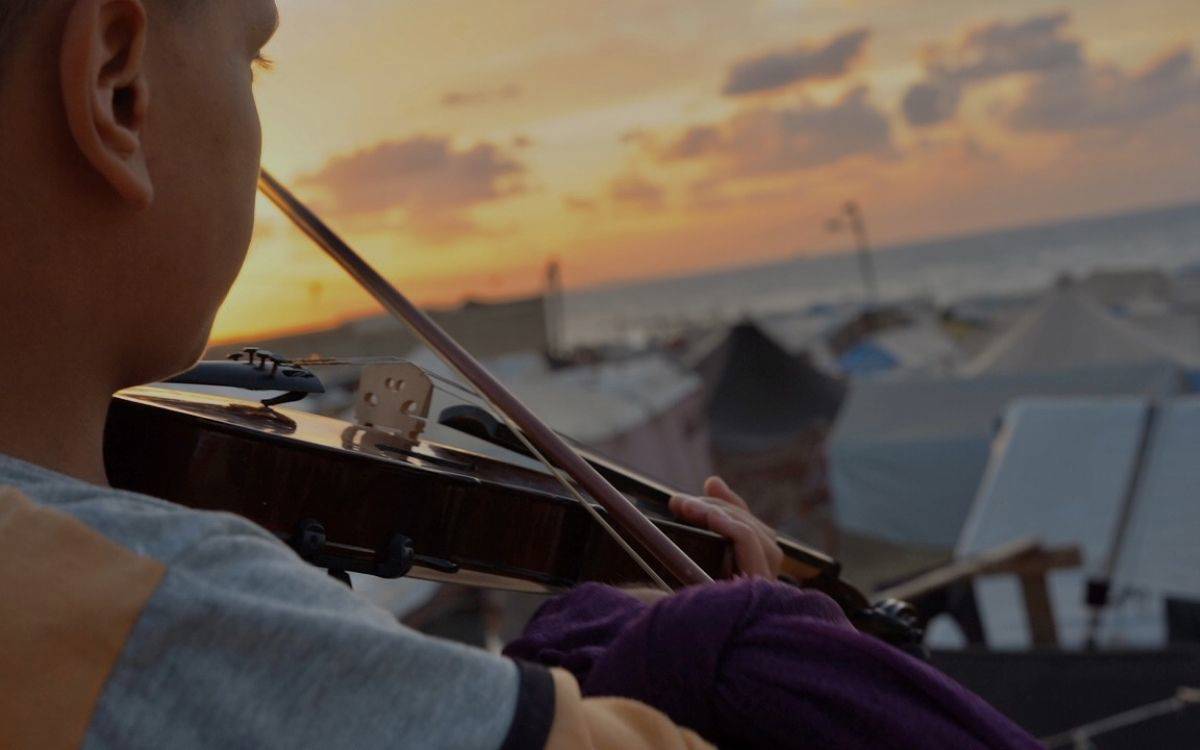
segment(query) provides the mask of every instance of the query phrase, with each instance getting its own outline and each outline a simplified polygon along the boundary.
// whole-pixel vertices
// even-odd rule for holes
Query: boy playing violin
[[[250,70],[279,22],[274,0],[0,0],[0,232],[4,249],[0,293],[0,430],[0,594],[7,607],[0,624],[0,745],[5,747],[194,748],[214,746],[522,748],[554,747],[697,748],[728,741],[737,728],[701,729],[652,693],[634,701],[620,686],[621,663],[594,662],[606,670],[607,687],[580,694],[584,673],[503,658],[415,633],[306,563],[268,533],[238,517],[192,510],[108,487],[102,454],[105,417],[113,392],[187,370],[205,348],[213,317],[239,270],[250,240],[261,138]],[[782,562],[773,535],[723,482],[713,478],[700,496],[672,499],[674,513],[731,538],[742,575],[771,580]],[[963,730],[976,746],[1022,745],[1028,738],[973,697],[962,704],[1005,731]],[[760,620],[801,600],[761,579],[701,593],[772,601]],[[651,606],[622,599],[632,623],[680,612],[698,600],[672,597]],[[828,614],[811,614],[849,654],[878,648]],[[922,739],[895,722],[869,731],[888,733],[895,746],[921,746]],[[936,681],[923,666],[896,653],[888,669]],[[546,630],[524,641],[532,659],[548,662]],[[552,615],[572,619],[577,595],[558,602]],[[861,719],[853,700],[826,707]],[[628,649],[623,623],[610,646]],[[878,691],[904,691],[894,674]],[[928,712],[938,722],[958,704]],[[614,591],[579,603],[580,612]]]

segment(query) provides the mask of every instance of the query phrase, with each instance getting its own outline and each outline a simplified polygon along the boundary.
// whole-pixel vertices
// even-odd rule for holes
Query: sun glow
[[[282,27],[265,52],[276,64],[256,82],[265,134],[264,163],[415,299],[425,304],[451,304],[468,297],[507,297],[537,290],[548,258],[562,261],[568,287],[694,271],[840,248],[822,227],[829,210],[851,196],[868,208],[877,243],[1200,198],[1200,154],[1194,135],[1200,125],[1200,10],[1187,0],[1152,0],[1138,5],[1135,25],[1128,5],[1110,0],[1070,3],[1050,13],[1034,0],[1020,0],[993,11],[962,3],[727,2],[715,0],[665,0],[661,3],[524,0],[495,4],[449,0],[431,5],[362,0],[338,3],[280,0]],[[214,330],[217,340],[324,325],[373,310],[372,302],[264,202],[252,252]]]

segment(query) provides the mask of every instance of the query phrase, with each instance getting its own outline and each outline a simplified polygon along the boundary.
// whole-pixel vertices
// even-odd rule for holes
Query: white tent
[[[1168,304],[1172,291],[1172,282],[1163,270],[1156,268],[1132,268],[1122,269],[1111,268],[1094,270],[1078,284],[1093,299],[1103,306],[1109,308],[1127,307],[1131,305],[1141,305],[1151,301],[1156,301],[1160,304]]]
[[[962,358],[962,353],[958,346],[942,328],[936,319],[927,317],[918,320],[909,325],[885,329],[868,337],[853,348],[851,352],[867,350],[866,357],[891,364],[888,372],[903,371],[936,374],[948,374],[956,369]],[[852,354],[841,362],[844,366],[854,360]]]
[[[615,362],[548,372],[540,376],[512,379],[511,389],[551,426],[619,463],[686,490],[699,490],[704,479],[712,473],[701,378],[680,368],[664,356],[656,354]]]
[[[1144,312],[1131,313],[1126,319],[1133,325],[1159,341],[1168,342],[1179,354],[1190,362],[1200,361],[1200,315],[1190,312],[1178,311],[1174,312],[1148,313]]]
[[[1103,576],[1116,549],[1110,608],[1106,609],[1096,636],[1102,645],[1162,646],[1165,639],[1162,598],[1170,595],[1200,600],[1200,463],[1194,459],[1200,440],[1200,398],[1190,397],[1156,403],[1145,398],[1021,400],[1010,408],[984,480],[955,552],[964,556],[1024,537],[1036,536],[1049,545],[1079,545],[1085,559],[1082,568],[1050,573],[1049,588],[1061,645],[1079,648],[1087,639],[1089,613],[1084,603],[1086,580]],[[998,576],[976,582],[976,595],[989,645],[995,648],[1028,648],[1030,639],[1019,587],[1011,576]],[[1121,521],[1127,506],[1128,522]]]
[[[955,544],[987,463],[989,448],[1008,403],[1021,396],[1092,395],[1170,395],[1180,392],[1183,380],[1177,368],[1161,364],[1118,368],[1099,368],[1077,372],[972,378],[940,377],[872,378],[854,381],[830,441],[830,467],[836,517],[844,529],[896,542],[950,548]]]
[[[1073,286],[1060,286],[1051,290],[994,342],[963,367],[962,374],[967,376],[1004,375],[1155,363],[1192,364],[1190,352],[1177,350],[1162,342],[1152,334],[1107,312],[1081,289]]]
[[[705,403],[701,379],[661,354],[651,354],[614,362],[556,370],[512,357],[489,365],[509,389],[552,428],[604,456],[683,490],[698,490],[704,479],[712,473],[709,437],[704,411]],[[426,353],[419,352],[412,357],[420,365],[447,377],[449,373]],[[434,413],[456,401],[435,393]]]

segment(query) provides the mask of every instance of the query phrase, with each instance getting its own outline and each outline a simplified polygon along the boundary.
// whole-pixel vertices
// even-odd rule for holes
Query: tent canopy
[[[1080,288],[1068,285],[1052,289],[993,343],[963,367],[962,374],[970,376],[1017,374],[1097,367],[1107,367],[1157,363],[1192,364],[1189,352],[1174,350],[1146,331],[1107,312]]]
[[[1081,569],[1054,571],[1048,581],[1061,644],[1068,647],[1082,646],[1088,634],[1088,612],[1083,602],[1087,578],[1104,575],[1110,555],[1117,551],[1112,595],[1098,634],[1101,644],[1161,646],[1165,638],[1161,599],[1166,594],[1200,600],[1200,544],[1200,505],[1196,501],[1196,488],[1200,486],[1200,465],[1193,456],[1200,434],[1200,398],[1190,397],[1156,403],[1146,398],[1075,399],[1029,399],[1012,405],[979,493],[957,545],[957,554],[968,555],[1030,535],[1052,545],[1079,545],[1085,559]],[[990,646],[1027,648],[1030,643],[1019,587],[1008,576],[977,581],[976,592]],[[1121,525],[1122,508],[1130,497],[1129,523]],[[1138,461],[1142,471],[1134,483]]]
[[[1008,403],[1022,396],[1097,395],[1171,395],[1180,392],[1183,379],[1176,367],[1160,364],[1057,373],[973,378],[940,377],[875,378],[854,381],[830,442],[830,465],[836,515],[842,528],[895,542],[949,548],[954,546],[987,464],[989,448]]]
[[[747,322],[733,327],[719,353],[715,379],[709,397],[708,413],[713,445],[719,450],[742,453],[768,450],[791,440],[814,424],[832,422],[838,413],[844,394],[844,385],[820,371],[805,357],[793,357],[754,325]]]

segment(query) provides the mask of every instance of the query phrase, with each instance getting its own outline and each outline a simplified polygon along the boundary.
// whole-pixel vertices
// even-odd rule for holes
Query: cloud
[[[1060,70],[1040,77],[1033,82],[1008,113],[1007,120],[1015,129],[1057,131],[1124,126],[1162,115],[1188,105],[1200,104],[1200,74],[1190,49],[1178,48],[1167,52],[1138,72],[1127,73],[1114,66],[1079,67]]]
[[[969,29],[948,48],[932,48],[926,52],[925,78],[909,87],[902,100],[902,110],[907,121],[914,126],[933,125],[953,118],[964,90],[971,86],[1007,75],[1021,73],[1044,73],[1081,68],[1084,62],[1080,41],[1063,36],[1071,16],[1066,11],[1035,16],[1016,22],[995,21]]]
[[[641,128],[637,128],[621,133],[618,138],[618,142],[624,145],[638,147],[646,149],[651,147],[656,141],[656,135],[648,130]]]
[[[1083,61],[1081,44],[1076,40],[1063,37],[1063,33],[1070,20],[1069,13],[1059,12],[1029,18],[1016,23],[994,22],[969,30],[959,45],[946,73],[967,81],[985,80],[1012,73],[1043,71],[1080,65]]]
[[[467,91],[448,91],[441,98],[442,105],[449,108],[484,105],[514,100],[520,98],[524,93],[522,88],[514,84],[509,84],[502,87],[491,89],[482,89]]]
[[[948,80],[934,82],[920,82],[909,87],[902,100],[901,105],[905,118],[910,125],[917,126],[931,125],[951,119],[955,116],[961,95],[961,84]]]
[[[609,185],[608,194],[612,201],[619,206],[644,211],[656,211],[662,209],[665,205],[665,191],[663,187],[640,176],[631,174],[614,179]]]
[[[778,90],[806,80],[827,80],[841,77],[860,58],[871,33],[866,27],[849,30],[818,44],[805,44],[788,51],[779,51],[746,58],[735,63],[730,70],[722,91],[725,96],[740,96]]]
[[[664,162],[700,159],[711,159],[718,163],[726,177],[785,172],[825,165],[858,155],[873,155],[886,158],[894,155],[888,118],[870,102],[868,89],[863,85],[849,90],[833,104],[825,105],[805,101],[793,107],[760,107],[739,112],[722,123],[693,126],[658,150],[655,155]]]
[[[520,179],[526,170],[522,163],[507,155],[495,144],[483,142],[459,150],[448,136],[417,135],[406,139],[383,142],[364,150],[330,159],[319,171],[301,178],[300,183],[322,188],[330,198],[329,211],[350,217],[381,217],[397,210],[404,211],[411,226],[440,234],[469,232],[473,227],[465,212],[474,206],[524,191]]]
[[[717,153],[725,148],[725,136],[719,126],[713,125],[697,125],[689,128],[680,136],[663,150],[660,155],[664,161],[688,159],[704,156],[711,153]]]
[[[564,207],[572,211],[582,213],[591,213],[595,212],[597,208],[597,204],[594,199],[573,195],[567,195],[562,198]]]
[[[1067,36],[1070,15],[1062,12],[1035,16],[1016,23],[994,22],[970,29],[948,49],[934,48],[927,53],[925,78],[909,87],[901,103],[905,119],[915,127],[933,125],[955,118],[961,98],[971,86],[1008,75],[1023,74],[1029,81],[1020,98],[1000,110],[1009,126],[1020,131],[1062,131],[1124,126],[1173,111],[1200,99],[1200,73],[1189,48],[1170,49],[1139,71],[1130,72],[1108,63],[1087,61],[1081,42]]]

